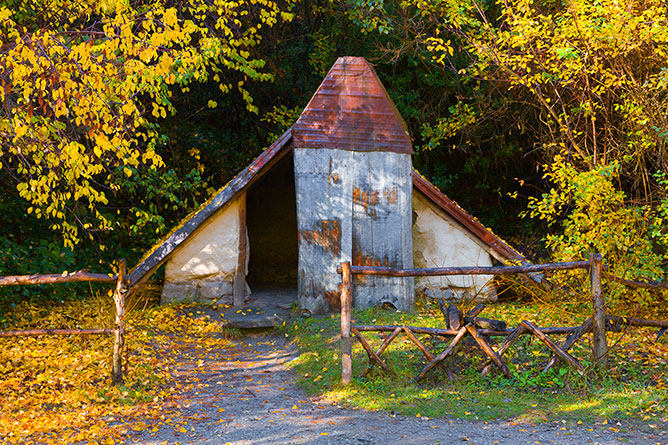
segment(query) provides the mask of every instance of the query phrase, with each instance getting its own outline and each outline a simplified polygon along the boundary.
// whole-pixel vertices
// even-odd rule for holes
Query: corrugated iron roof
[[[323,148],[362,151],[387,151],[401,153],[413,153],[411,139],[406,125],[371,65],[363,57],[340,57],[332,67],[293,128],[294,148]]]

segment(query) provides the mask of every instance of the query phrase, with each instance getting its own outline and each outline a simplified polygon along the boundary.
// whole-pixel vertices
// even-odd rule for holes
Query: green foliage
[[[303,108],[298,106],[290,109],[283,105],[279,106],[274,106],[272,111],[268,112],[260,119],[264,122],[270,123],[274,129],[269,132],[268,135],[270,139],[275,140],[279,137],[297,121],[302,112]]]
[[[425,141],[424,148],[429,150],[440,145],[442,141],[451,138],[464,128],[474,123],[476,118],[476,114],[469,104],[459,103],[449,108],[450,116],[438,119],[437,124],[433,126],[428,123],[423,124],[422,131],[422,136]]]
[[[620,164],[614,161],[606,165],[600,165],[590,170],[580,171],[564,155],[556,155],[553,162],[547,166],[545,177],[553,188],[540,198],[530,199],[528,216],[544,219],[551,225],[558,225],[561,231],[546,236],[546,245],[553,253],[554,261],[586,260],[591,252],[602,253],[609,272],[614,275],[632,280],[662,280],[665,276],[664,269],[667,259],[666,228],[664,222],[667,197],[657,208],[628,201],[625,193],[618,188]],[[622,286],[612,284],[605,297],[612,303],[624,301],[650,306],[665,302],[666,294],[654,292],[628,290]],[[573,277],[567,274],[562,277]]]
[[[666,397],[665,374],[668,370],[665,356],[666,342],[658,344],[653,341],[654,332],[636,329],[611,341],[611,370],[604,376],[589,374],[583,376],[559,363],[546,374],[542,369],[551,352],[543,343],[528,336],[521,338],[503,357],[515,375],[509,380],[495,370],[483,378],[479,371],[486,359],[472,343],[459,345],[457,352],[447,359],[447,366],[458,376],[451,382],[445,373],[435,369],[419,384],[413,379],[426,362],[422,353],[402,334],[393,341],[382,356],[395,372],[395,376],[388,375],[375,368],[365,377],[359,377],[368,364],[368,356],[356,340],[353,344],[353,380],[351,386],[340,386],[341,366],[339,334],[340,320],[338,314],[327,318],[299,319],[283,328],[285,335],[293,338],[300,350],[300,358],[290,363],[299,383],[310,394],[322,395],[347,407],[386,411],[421,417],[452,417],[473,420],[503,419],[528,422],[554,421],[593,422],[602,418],[644,420],[665,418],[666,409],[656,402]],[[507,321],[513,327],[526,318],[541,326],[557,326],[584,319],[589,309],[587,304],[568,303],[555,307],[543,304],[489,304],[483,316]],[[418,300],[416,313],[411,314],[377,308],[353,312],[353,323],[437,327],[443,327],[442,315],[434,306]],[[591,351],[586,338],[579,342],[571,352],[587,366]],[[419,335],[420,339],[434,354],[445,347],[449,341]],[[370,332],[362,334],[375,350],[380,345],[382,337]],[[646,354],[647,348],[653,348],[654,354]]]

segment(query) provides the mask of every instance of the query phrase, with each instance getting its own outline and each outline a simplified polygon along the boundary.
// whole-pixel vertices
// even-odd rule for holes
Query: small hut
[[[491,266],[493,260],[526,263],[524,257],[497,237],[412,168],[412,144],[406,125],[372,67],[365,59],[356,57],[342,57],[337,60],[295,124],[197,212],[177,227],[167,239],[154,248],[129,275],[132,286],[139,285],[165,263],[165,279],[162,295],[163,302],[187,299],[242,304],[255,287],[292,286],[298,306],[315,314],[330,312],[338,308],[340,277],[335,269],[343,260],[358,265],[379,265],[397,267]],[[353,297],[356,308],[388,303],[401,310],[412,310],[416,291],[455,300],[464,298],[495,299],[495,289],[488,276],[412,277],[356,277]]]

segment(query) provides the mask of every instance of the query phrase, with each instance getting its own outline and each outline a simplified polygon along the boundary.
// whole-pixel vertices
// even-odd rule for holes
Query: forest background
[[[107,272],[121,256],[131,265],[180,220],[219,189],[293,123],[338,55],[362,56],[371,61],[409,127],[415,148],[414,165],[444,192],[534,261],[586,259],[591,252],[601,252],[613,274],[631,279],[665,280],[668,239],[668,184],[666,152],[668,129],[668,12],[662,0],[435,0],[169,1],[134,1],[4,0],[0,16],[0,275],[61,272],[85,268]],[[89,293],[79,285],[43,291],[34,287],[0,289],[0,316],[23,300],[72,298]],[[665,296],[611,287],[608,299],[625,304],[665,307]]]

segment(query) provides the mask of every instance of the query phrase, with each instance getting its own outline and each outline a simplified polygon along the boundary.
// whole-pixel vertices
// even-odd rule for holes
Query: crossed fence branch
[[[341,317],[342,383],[347,385],[352,379],[352,333],[368,354],[369,364],[363,372],[362,377],[376,366],[385,372],[395,374],[390,366],[383,360],[382,355],[396,338],[403,333],[422,353],[428,362],[416,377],[417,382],[422,380],[430,371],[438,366],[451,375],[450,371],[444,363],[465,336],[471,336],[489,360],[482,369],[483,376],[496,367],[507,377],[512,377],[512,373],[503,360],[503,356],[518,340],[522,335],[534,335],[553,352],[543,371],[547,372],[561,359],[580,373],[584,373],[584,366],[568,352],[587,333],[592,332],[592,354],[594,365],[607,368],[608,352],[606,330],[618,331],[624,326],[648,326],[662,328],[660,334],[668,329],[668,321],[647,320],[606,315],[605,302],[602,292],[601,281],[603,269],[601,254],[592,254],[587,261],[569,262],[516,266],[427,268],[400,269],[387,267],[355,266],[347,262],[341,263],[338,270],[342,276]],[[528,320],[524,320],[514,329],[483,328],[476,317],[484,308],[480,305],[464,316],[463,326],[455,310],[443,311],[451,326],[447,329],[406,326],[372,326],[352,325],[351,320],[353,293],[353,275],[368,275],[400,277],[459,275],[505,275],[534,273],[575,269],[589,270],[591,281],[592,316],[579,326],[571,327],[538,327]],[[445,350],[434,356],[416,335],[423,334],[452,339]],[[630,286],[646,288],[668,288],[664,283],[642,283],[608,275],[608,279]],[[374,351],[361,332],[389,332],[378,349]],[[489,338],[493,336],[506,336],[496,350],[490,345]],[[567,335],[561,344],[552,339],[550,335]]]

